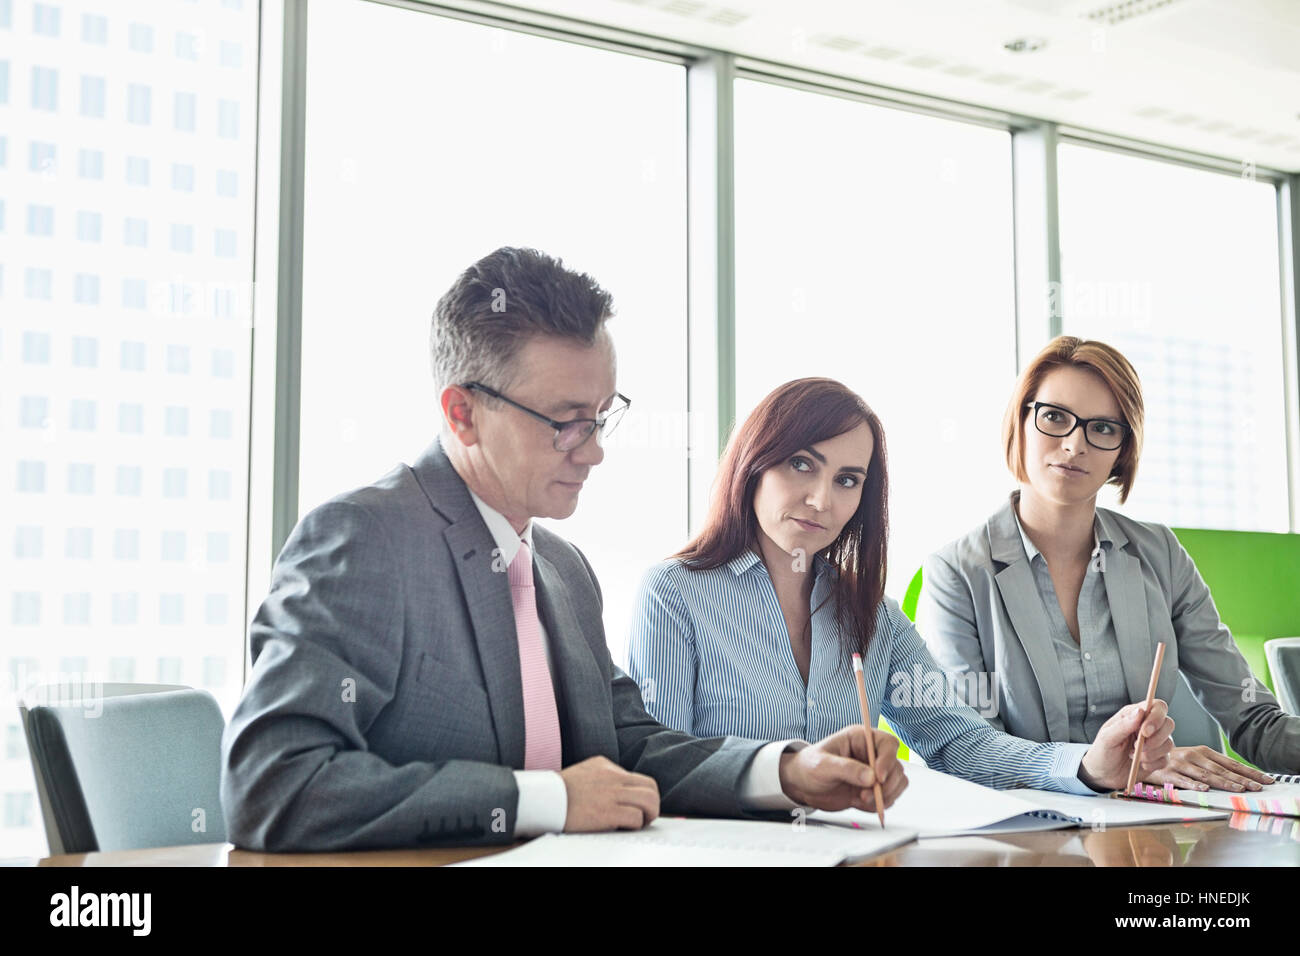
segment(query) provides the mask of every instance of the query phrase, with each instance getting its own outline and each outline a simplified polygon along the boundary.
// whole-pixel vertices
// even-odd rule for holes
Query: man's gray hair
[[[501,247],[467,268],[436,304],[431,324],[430,345],[432,373],[439,393],[449,385],[476,381],[501,391],[513,386],[514,364],[519,350],[532,335],[554,335],[593,344],[608,318],[613,315],[612,298],[591,276],[564,268],[562,262],[535,249]]]

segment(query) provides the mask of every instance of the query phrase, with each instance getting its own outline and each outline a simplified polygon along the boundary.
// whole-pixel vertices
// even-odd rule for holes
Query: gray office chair
[[[1265,641],[1264,649],[1276,696],[1282,709],[1288,713],[1300,715],[1300,637],[1283,637]]]
[[[1178,747],[1205,745],[1219,752],[1224,753],[1223,735],[1219,724],[1201,705],[1194,695],[1184,675],[1180,672],[1176,689],[1169,703],[1169,716],[1175,721],[1174,740]]]
[[[56,685],[33,689],[19,704],[51,854],[105,851],[226,841],[226,831],[219,799],[220,743],[225,722],[212,694],[176,685],[103,684],[93,698],[68,699]]]

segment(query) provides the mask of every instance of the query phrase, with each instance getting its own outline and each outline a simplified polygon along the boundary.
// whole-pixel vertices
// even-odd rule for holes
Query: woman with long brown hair
[[[680,553],[648,570],[638,593],[630,639],[630,675],[638,682],[650,714],[665,725],[696,734],[813,742],[862,721],[850,655],[862,654],[870,713],[883,716],[931,767],[998,788],[1031,787],[1081,793],[1124,787],[1136,733],[1146,728],[1142,765],[1149,773],[1163,765],[1172,726],[1160,701],[1143,724],[1140,704],[1116,712],[1092,745],[1030,742],[998,731],[957,697],[916,631],[894,601],[885,597],[888,482],[883,428],[861,397],[830,378],[806,378],[787,383],[768,395],[733,434],[719,467],[705,528]],[[897,748],[897,740],[879,731],[878,748]],[[997,700],[983,702],[996,714]]]

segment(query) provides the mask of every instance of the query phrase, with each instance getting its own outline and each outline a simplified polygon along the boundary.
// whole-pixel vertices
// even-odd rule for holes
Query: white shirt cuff
[[[1098,791],[1092,789],[1079,778],[1079,772],[1082,760],[1090,748],[1089,744],[1062,744],[1059,748],[1050,771],[1053,780],[1064,792],[1092,796],[1097,795]]]
[[[739,800],[743,810],[790,810],[797,806],[783,791],[780,784],[780,758],[787,750],[798,751],[810,745],[807,741],[794,739],[769,743],[759,749],[739,785]]]
[[[547,770],[513,770],[518,790],[517,817],[515,827],[515,837],[533,837],[552,832],[563,832],[567,814],[567,789],[563,779],[558,772]]]

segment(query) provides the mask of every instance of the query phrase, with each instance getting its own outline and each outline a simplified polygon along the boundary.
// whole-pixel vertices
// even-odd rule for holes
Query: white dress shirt
[[[547,770],[514,770],[519,793],[515,831],[519,837],[530,837],[549,832],[562,832],[567,818],[567,789],[559,772]],[[793,809],[797,805],[784,794],[779,781],[780,756],[787,750],[798,750],[809,745],[803,740],[775,741],[759,749],[741,781],[739,795],[743,807],[752,810],[770,810]],[[530,518],[522,532],[516,532],[506,518],[470,490],[470,495],[497,547],[496,554],[507,568],[518,553],[521,540],[527,543],[531,552],[535,554],[532,541],[532,523]],[[549,668],[554,682],[553,659],[545,626],[539,615],[539,622]]]

